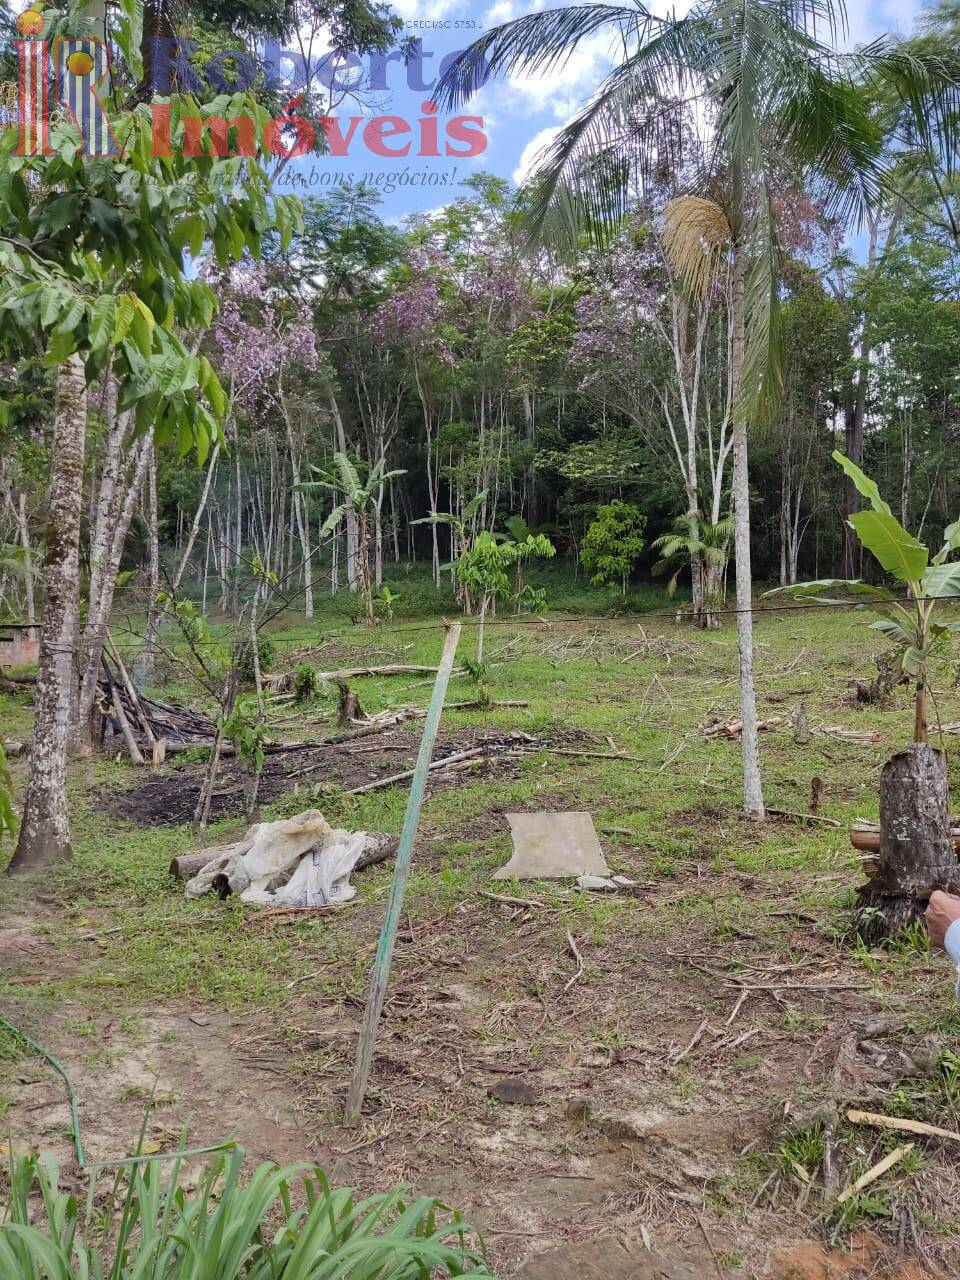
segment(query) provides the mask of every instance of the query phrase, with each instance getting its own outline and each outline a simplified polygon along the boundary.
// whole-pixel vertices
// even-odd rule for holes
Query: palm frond
[[[661,236],[666,254],[673,270],[695,297],[704,297],[715,275],[721,255],[731,240],[731,229],[725,212],[716,202],[701,197],[689,195],[676,198],[668,204],[664,213]]]
[[[480,37],[452,63],[440,78],[432,96],[441,109],[449,110],[461,106],[492,77],[501,73],[533,71],[540,75],[561,70],[583,40],[607,26],[617,26],[625,31],[641,23],[659,22],[640,5],[622,6],[601,3],[554,9],[528,14],[518,19],[492,28]]]
[[[960,51],[951,43],[945,42],[929,48],[910,44],[885,36],[851,55],[851,61],[867,82],[878,82],[891,87],[910,114],[912,126],[925,149],[940,160],[948,173],[956,172],[960,158]]]

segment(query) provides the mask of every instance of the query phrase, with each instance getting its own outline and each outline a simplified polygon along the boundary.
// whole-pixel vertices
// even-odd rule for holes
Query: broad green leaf
[[[43,327],[48,328],[53,326],[57,323],[64,304],[64,294],[62,288],[55,286],[44,285],[42,289],[40,307],[40,320]]]
[[[77,343],[75,335],[66,331],[57,331],[50,338],[44,358],[44,364],[49,367],[55,366],[61,363],[77,349]]]
[[[826,590],[841,590],[853,595],[866,597],[870,601],[889,601],[896,598],[889,589],[859,580],[833,579],[822,579],[778,587],[764,592],[761,599],[783,594],[798,598],[812,597],[819,600],[824,600],[820,593]],[[668,541],[663,539],[663,548],[665,557],[675,554],[675,550],[668,550]],[[828,603],[848,603],[848,601],[830,599]]]
[[[871,623],[871,627],[885,635],[891,642],[908,646],[911,642],[911,637],[904,627],[892,619],[883,618]]]
[[[206,225],[204,219],[198,214],[192,214],[178,222],[174,230],[173,239],[179,248],[188,248],[192,256],[196,257],[202,248],[206,233]]]
[[[910,535],[892,514],[875,509],[856,513],[848,520],[861,542],[875,557],[884,568],[902,582],[920,582],[927,567],[929,555],[927,548]]]
[[[960,596],[960,562],[952,562],[945,564],[937,565],[929,569],[925,574],[922,581],[922,589],[925,596],[931,598],[946,598]]]
[[[891,515],[891,510],[889,506],[880,494],[877,484],[872,480],[855,464],[839,451],[834,451],[832,457],[838,463],[853,482],[858,492],[869,500],[874,511],[884,514]]]
[[[919,676],[925,659],[924,654],[912,644],[905,649],[901,659],[901,670],[906,674],[913,677]]]
[[[86,309],[83,300],[76,296],[71,296],[67,301],[57,326],[58,332],[73,332],[85,315]]]
[[[120,344],[128,334],[136,309],[132,297],[128,294],[123,294],[117,298],[113,337],[114,346]]]
[[[101,295],[95,302],[91,310],[89,322],[88,335],[91,348],[95,351],[103,351],[113,340],[117,316],[117,300],[111,295]]]

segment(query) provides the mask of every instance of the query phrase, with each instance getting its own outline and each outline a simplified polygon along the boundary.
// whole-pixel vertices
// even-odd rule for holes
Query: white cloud
[[[552,126],[540,130],[524,147],[512,176],[515,184],[519,186],[531,175],[541,154],[550,144],[560,131],[561,126]]]
[[[613,39],[609,31],[600,31],[579,44],[566,62],[544,74],[510,74],[502,90],[516,106],[526,111],[548,111],[558,120],[566,120],[590,97],[612,66]]]

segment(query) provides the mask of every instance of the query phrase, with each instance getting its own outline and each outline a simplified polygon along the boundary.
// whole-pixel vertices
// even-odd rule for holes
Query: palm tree
[[[714,524],[690,515],[678,517],[672,531],[654,540],[651,546],[661,551],[661,557],[653,567],[654,575],[672,572],[666,589],[671,597],[676,589],[680,574],[688,568],[692,577],[699,576],[699,591],[694,590],[695,607],[698,598],[703,600],[702,612],[695,619],[698,626],[708,630],[719,626],[719,612],[725,606],[726,576],[731,540],[734,536],[734,521],[726,517]]]
[[[709,161],[686,175],[692,189],[668,208],[664,233],[673,265],[694,293],[707,287],[719,258],[726,257],[732,280],[730,377],[733,395],[733,494],[745,814],[758,820],[764,816],[754,684],[747,427],[770,410],[779,384],[777,192],[787,179],[805,180],[837,215],[858,214],[880,195],[884,164],[882,138],[867,109],[860,84],[867,75],[887,77],[927,130],[926,120],[957,121],[949,110],[928,111],[938,97],[954,105],[960,83],[960,57],[947,52],[914,53],[882,40],[852,56],[835,52],[835,42],[845,27],[843,0],[698,0],[683,18],[655,16],[641,5],[593,4],[533,13],[487,31],[447,69],[434,95],[442,106],[459,106],[491,76],[504,71],[558,72],[585,38],[608,27],[624,54],[583,109],[548,146],[526,193],[525,210],[532,233],[571,247],[585,236],[603,243],[610,237],[648,179],[683,170],[685,114],[695,107],[710,119]]]
[[[348,514],[353,513],[356,520],[359,588],[364,594],[367,626],[373,626],[375,622],[370,559],[370,530],[369,511],[382,487],[391,479],[407,474],[402,470],[385,471],[386,459],[381,457],[363,481],[356,466],[345,453],[337,452],[333,454],[334,468],[332,473],[318,472],[325,478],[301,484],[301,488],[319,487],[343,495],[342,501],[335,505],[320,529],[320,540],[337,527]]]

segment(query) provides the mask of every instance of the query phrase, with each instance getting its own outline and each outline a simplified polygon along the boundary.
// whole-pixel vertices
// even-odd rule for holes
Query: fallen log
[[[879,855],[881,840],[879,827],[875,828],[856,828],[851,828],[850,835],[851,844],[857,849],[871,855]],[[960,829],[952,828],[950,834],[954,849],[960,856]]]
[[[172,877],[185,881],[191,879],[203,869],[210,861],[239,850],[244,842],[237,842],[207,847],[191,853],[185,853],[174,856],[169,865],[169,872]]]
[[[437,670],[435,666],[416,664],[388,664],[379,666],[360,666],[320,672],[316,672],[316,678],[322,682],[335,683],[358,677],[435,674]],[[266,677],[264,682],[275,688],[281,687],[292,678],[292,673],[276,673]],[[451,673],[455,675],[464,674],[461,668]]]
[[[175,856],[170,862],[169,871],[172,877],[184,881],[192,879],[211,861],[240,851],[246,841],[239,841],[231,843],[206,847],[200,850]],[[363,852],[353,870],[359,871],[387,860],[395,855],[399,837],[388,833],[369,831]]]

